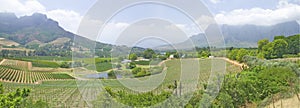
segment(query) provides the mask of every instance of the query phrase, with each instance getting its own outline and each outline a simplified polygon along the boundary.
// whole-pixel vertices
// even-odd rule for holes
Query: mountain
[[[35,13],[30,16],[23,16],[18,18],[15,14],[11,13],[0,13],[0,38],[1,40],[0,47],[17,47],[22,48],[26,47],[26,48],[35,50],[35,54],[39,56],[71,56],[71,49],[80,51],[84,54],[84,51],[88,51],[92,50],[91,48],[96,51],[99,57],[108,56],[110,55],[110,52],[114,46],[113,45],[97,42],[78,35],[72,33],[63,29],[63,28],[59,26],[58,22],[48,18],[45,14]],[[76,39],[76,43],[73,43],[75,39]]]
[[[223,25],[220,27],[222,31],[225,41],[225,42],[227,45],[228,46],[241,46],[248,47],[250,46],[245,46],[245,43],[251,45],[256,45],[257,41],[262,39],[266,39],[273,40],[274,36],[278,36],[282,35],[284,36],[288,36],[296,34],[299,34],[300,32],[299,24],[295,21],[291,21],[289,22],[285,22],[270,26],[265,26],[247,25],[237,26],[227,25]]]
[[[53,41],[58,38],[62,38],[65,37],[70,38],[70,39],[74,37],[74,34],[70,32],[66,31],[61,27],[59,26],[57,22],[51,19],[48,19],[47,16],[42,14],[36,13],[31,16],[25,16],[18,18],[14,14],[10,13],[1,13],[0,16],[0,37],[6,38],[10,40],[14,41],[22,45],[26,45],[28,43],[33,41],[37,41],[43,43],[47,43]]]
[[[235,26],[231,25],[221,25],[219,26],[221,30],[224,37],[225,45],[228,47],[256,47],[257,45],[257,41],[262,39],[266,39],[273,40],[274,36],[279,36],[281,35],[288,36],[300,33],[300,29],[299,24],[295,21],[290,21],[292,22],[287,22],[274,25],[270,26],[266,26],[246,25]],[[178,49],[182,49],[191,48],[192,45],[188,45],[192,42],[195,46],[200,47],[207,47],[208,45],[207,41],[205,40],[207,39],[205,34],[201,33],[201,34],[191,36],[189,39],[183,42],[175,44],[174,46],[177,46]],[[169,45],[163,45],[161,46],[155,48],[157,49],[169,49],[173,48]]]
[[[69,41],[73,41],[75,37],[76,39],[81,41],[82,42],[81,46],[88,47],[86,43],[92,43],[95,42],[84,37],[77,35],[65,30],[61,27],[59,26],[58,22],[48,18],[47,17],[46,15],[38,13],[34,13],[33,15],[29,16],[23,16],[19,18],[13,13],[0,13],[0,38],[4,38],[15,42],[25,46],[29,44],[63,44]],[[97,44],[99,44],[108,45],[103,43],[97,42]]]

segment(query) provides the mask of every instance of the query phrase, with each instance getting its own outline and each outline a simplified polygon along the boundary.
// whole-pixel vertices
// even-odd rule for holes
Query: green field
[[[42,100],[48,103],[51,107],[86,107],[89,105],[86,103],[93,103],[91,102],[85,102],[83,97],[92,97],[93,93],[97,93],[93,90],[99,89],[100,86],[94,85],[95,81],[80,81],[80,83],[76,82],[76,80],[61,80],[57,81],[53,80],[51,81],[43,81],[42,84],[28,84],[6,83],[2,82],[7,92],[15,90],[17,88],[29,88],[33,90],[30,94],[29,99],[32,99],[33,101]],[[182,73],[190,77],[189,72],[195,69],[186,69],[190,66],[190,60],[170,60],[165,63],[168,68],[167,69],[166,77],[163,81],[163,83],[153,90],[154,93],[159,94],[161,90],[168,90],[168,85],[174,84],[174,80],[179,80],[181,73],[181,68],[180,64],[189,63],[185,69]],[[197,88],[201,89],[203,83],[207,83],[207,79],[209,78],[210,74],[210,70],[212,66],[211,63],[218,63],[213,65],[217,67],[226,61],[219,59],[202,59],[198,61],[200,66],[199,82]],[[101,81],[103,86],[108,87],[112,87],[113,91],[124,90],[126,89],[118,80],[112,79],[102,79],[104,80],[98,80],[96,81],[99,85]],[[233,66],[229,64],[226,65],[228,72],[235,72],[240,71],[238,67]],[[188,90],[190,86],[187,82],[186,85],[183,85],[183,90]],[[155,86],[157,82],[155,81],[148,83],[149,87]],[[138,89],[145,86],[136,84],[138,85],[134,86]],[[144,78],[139,78],[139,80],[144,80],[150,77],[142,77]],[[78,89],[78,85],[82,85],[85,86]],[[155,76],[161,76],[162,72],[161,74],[153,75]],[[221,70],[215,70],[216,72]],[[193,80],[189,82],[194,82]]]

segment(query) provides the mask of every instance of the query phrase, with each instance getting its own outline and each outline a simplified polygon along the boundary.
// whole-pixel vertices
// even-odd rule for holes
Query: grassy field
[[[42,84],[28,84],[10,83],[2,82],[6,92],[12,91],[18,88],[29,88],[32,90],[30,94],[29,99],[34,101],[41,100],[45,101],[49,103],[50,107],[88,107],[90,102],[95,100],[96,96],[101,90],[100,86],[110,86],[113,90],[117,90],[126,89],[118,80],[112,79],[104,79],[102,80],[91,81],[89,80],[82,81],[74,80],[61,80],[43,81]],[[159,74],[153,75],[156,77],[160,77],[164,74],[166,74],[165,79],[164,78],[163,83],[153,90],[153,91],[157,93],[163,89],[168,89],[167,86],[174,83],[174,80],[179,80],[180,76],[189,77],[194,76],[195,69],[191,68],[196,65],[200,67],[198,72],[199,78],[198,89],[202,89],[202,83],[206,83],[211,73],[211,67],[216,68],[213,72],[223,71],[216,69],[222,66],[225,61],[220,59],[201,59],[198,63],[192,64],[190,60],[171,60],[164,63],[168,67],[166,72]],[[229,64],[226,64],[227,72],[236,72],[240,71],[238,67],[233,66]],[[155,86],[158,80],[148,83],[147,87]],[[183,91],[188,90],[190,86],[187,82],[186,85],[183,85]],[[137,79],[142,81],[147,79],[151,77],[146,77]],[[137,90],[140,87],[145,87],[145,85],[137,85],[136,86]],[[199,60],[195,59],[194,62]],[[215,62],[217,64],[211,64]],[[194,82],[192,79],[190,82]],[[181,68],[182,64],[184,66]]]

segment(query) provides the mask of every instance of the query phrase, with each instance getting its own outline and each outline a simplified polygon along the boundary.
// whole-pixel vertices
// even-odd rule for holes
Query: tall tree
[[[258,51],[261,52],[263,47],[269,43],[269,40],[267,39],[261,39],[263,40],[259,40],[257,44],[258,44]]]
[[[273,46],[273,55],[280,58],[284,55],[282,54],[285,54],[287,49],[288,43],[283,39],[276,39],[278,40],[274,40],[273,43],[274,43]]]
[[[271,42],[266,45],[262,47],[262,51],[264,52],[262,52],[264,56],[264,58],[269,59],[272,57],[273,49],[273,43]]]
[[[281,39],[285,39],[285,36],[276,36],[275,35],[274,40]]]
[[[236,59],[237,61],[241,62],[243,57],[244,57],[244,56],[249,54],[247,50],[245,49],[241,49],[237,52]]]
[[[153,57],[155,54],[155,52],[151,49],[148,48],[148,49],[144,51],[143,56],[144,58],[148,59],[153,58]]]
[[[137,59],[137,55],[135,53],[131,53],[129,56],[129,59],[132,60],[136,60]]]

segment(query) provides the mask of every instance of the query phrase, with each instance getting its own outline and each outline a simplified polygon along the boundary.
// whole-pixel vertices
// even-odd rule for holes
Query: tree
[[[136,67],[132,69],[132,74],[137,74],[139,71],[140,73],[142,69],[140,67]]]
[[[155,55],[156,53],[151,49],[149,48],[145,50],[143,54],[143,57],[147,59],[153,58]]]
[[[288,42],[288,44],[287,53],[291,54],[295,54],[300,53],[299,42],[300,44],[300,34],[292,36],[290,36],[284,39]]]
[[[281,39],[285,39],[285,36],[276,36],[275,35],[274,40]]]
[[[135,53],[131,53],[129,56],[129,59],[133,61],[137,59],[137,55]]]
[[[228,58],[232,60],[236,60],[236,56],[239,50],[238,49],[234,49],[232,50],[231,50],[227,56]]]
[[[61,62],[63,63],[59,66],[62,68],[69,68],[70,66],[71,65],[67,62]]]
[[[277,57],[282,58],[283,54],[285,54],[285,53],[287,49],[288,44],[285,40],[281,39],[278,39],[273,41],[274,45],[273,43],[273,48],[274,52],[273,50],[273,55]]]
[[[242,62],[242,58],[249,53],[248,52],[246,49],[241,49],[237,52],[236,59],[237,61]]]
[[[263,40],[259,40],[257,44],[258,44],[258,51],[261,52],[264,46],[268,44],[269,42],[269,40],[267,39],[261,39]]]
[[[268,59],[272,58],[273,48],[273,43],[271,42],[267,44],[268,45],[263,46],[262,51],[264,52],[262,52],[264,56],[264,58]]]
[[[132,62],[130,63],[129,64],[128,68],[131,69],[135,68],[136,66],[136,64]]]

